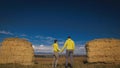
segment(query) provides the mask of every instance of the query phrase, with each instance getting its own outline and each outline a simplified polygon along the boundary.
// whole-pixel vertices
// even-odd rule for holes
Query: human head
[[[71,38],[69,35],[68,38]]]
[[[54,43],[58,42],[56,41],[58,40],[54,40]]]

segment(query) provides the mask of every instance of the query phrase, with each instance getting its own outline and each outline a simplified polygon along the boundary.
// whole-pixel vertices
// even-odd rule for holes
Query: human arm
[[[63,52],[67,45],[67,40],[64,44],[64,45],[61,50],[60,52]]]
[[[60,51],[59,46],[57,43],[56,48],[58,52]]]
[[[73,40],[73,50],[75,50],[75,44]]]

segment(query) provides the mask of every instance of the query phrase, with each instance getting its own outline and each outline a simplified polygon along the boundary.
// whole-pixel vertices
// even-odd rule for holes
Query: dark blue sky
[[[118,0],[87,0],[62,0],[42,0],[44,1],[38,0],[14,0],[16,1],[10,0],[3,0],[5,1],[0,1],[0,41],[7,37],[16,37],[26,38],[34,44],[41,44],[50,45],[55,38],[59,40],[61,43],[62,44],[66,39],[69,34],[73,39],[74,39],[78,46],[86,42],[87,41],[97,38],[120,38],[120,1]]]

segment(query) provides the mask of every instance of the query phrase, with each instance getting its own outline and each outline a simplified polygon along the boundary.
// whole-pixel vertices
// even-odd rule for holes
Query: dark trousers
[[[68,60],[70,57],[70,63],[72,67],[73,65],[73,50],[66,50],[66,66],[68,66]]]

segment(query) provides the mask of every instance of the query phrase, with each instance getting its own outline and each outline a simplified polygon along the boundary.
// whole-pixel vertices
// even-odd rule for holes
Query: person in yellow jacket
[[[68,38],[64,44],[64,45],[60,52],[63,52],[66,47],[66,62],[65,67],[67,68],[68,66],[68,59],[70,56],[70,62],[71,66],[70,64],[71,68],[73,67],[73,53],[75,49],[75,44],[73,40],[72,40],[70,36],[68,36]]]
[[[54,40],[54,42],[52,46],[53,46],[53,51],[54,53],[53,57],[54,55],[53,62],[53,66],[51,67],[56,68],[57,66],[58,59],[59,57],[59,53],[60,49],[59,49],[57,40]]]

